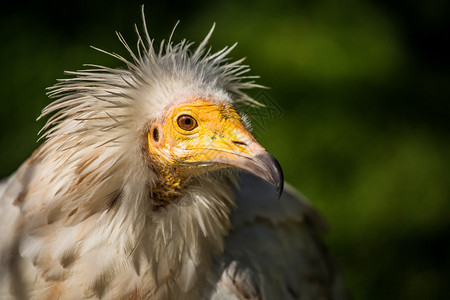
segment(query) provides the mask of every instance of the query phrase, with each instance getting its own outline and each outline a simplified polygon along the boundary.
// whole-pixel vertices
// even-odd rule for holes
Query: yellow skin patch
[[[178,195],[184,183],[193,175],[234,164],[237,157],[248,157],[259,151],[264,151],[264,147],[260,146],[243,124],[241,118],[234,107],[230,104],[216,103],[198,99],[194,99],[186,103],[170,108],[165,116],[157,120],[152,124],[148,133],[148,149],[151,157],[161,175],[161,185],[153,191],[162,205],[170,203],[173,197]],[[190,130],[183,129],[179,122],[181,116],[190,116],[196,122],[196,127]]]

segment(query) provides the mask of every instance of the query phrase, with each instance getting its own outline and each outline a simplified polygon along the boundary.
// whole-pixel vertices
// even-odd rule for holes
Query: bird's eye
[[[177,120],[177,123],[180,128],[187,131],[190,131],[194,129],[198,126],[197,122],[192,116],[184,114],[184,115],[179,116]]]

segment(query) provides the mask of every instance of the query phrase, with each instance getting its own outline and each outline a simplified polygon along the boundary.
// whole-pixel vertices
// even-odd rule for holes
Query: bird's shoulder
[[[217,266],[218,278],[211,299],[346,299],[347,295],[341,279],[334,264],[330,259],[326,249],[320,239],[320,232],[327,230],[326,222],[304,196],[287,184],[279,201],[276,201],[276,193],[273,187],[264,181],[251,175],[245,174],[240,177],[240,188],[235,190],[236,198],[236,207],[232,216],[233,228],[228,237],[225,252]]]

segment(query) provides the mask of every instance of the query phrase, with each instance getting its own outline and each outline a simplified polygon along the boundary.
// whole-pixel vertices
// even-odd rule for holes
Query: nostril
[[[154,141],[157,142],[159,141],[159,132],[157,127],[154,127],[153,129],[152,136]]]
[[[246,146],[248,145],[244,142],[233,140],[232,141],[233,143],[240,146]]]

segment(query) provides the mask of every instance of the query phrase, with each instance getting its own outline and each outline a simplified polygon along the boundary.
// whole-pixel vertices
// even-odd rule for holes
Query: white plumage
[[[113,54],[127,65],[125,69],[111,69],[100,65],[84,71],[70,72],[75,77],[62,80],[50,90],[49,95],[56,100],[43,110],[43,116],[51,116],[43,129],[45,142],[8,180],[0,184],[0,299],[245,299],[346,299],[347,295],[341,280],[315,233],[322,221],[313,208],[288,186],[278,202],[275,189],[268,182],[225,166],[236,164],[221,160],[191,163],[198,155],[186,156],[184,143],[166,147],[158,146],[159,138],[169,138],[166,131],[154,132],[152,128],[167,128],[170,112],[191,99],[209,100],[216,107],[229,107],[238,102],[256,103],[242,91],[257,86],[244,75],[249,69],[241,61],[229,62],[226,57],[233,47],[211,54],[206,45],[213,30],[195,50],[186,40],[174,45],[170,40],[156,52],[144,25],[146,42],[139,38],[137,55],[133,52],[119,35],[132,56],[132,62]],[[232,142],[239,147],[246,147],[254,142],[259,153],[264,149],[249,138]],[[174,161],[161,163],[152,150],[153,144],[163,159],[179,154]],[[178,181],[166,186],[165,171]],[[201,140],[203,131],[199,131],[194,137]]]

